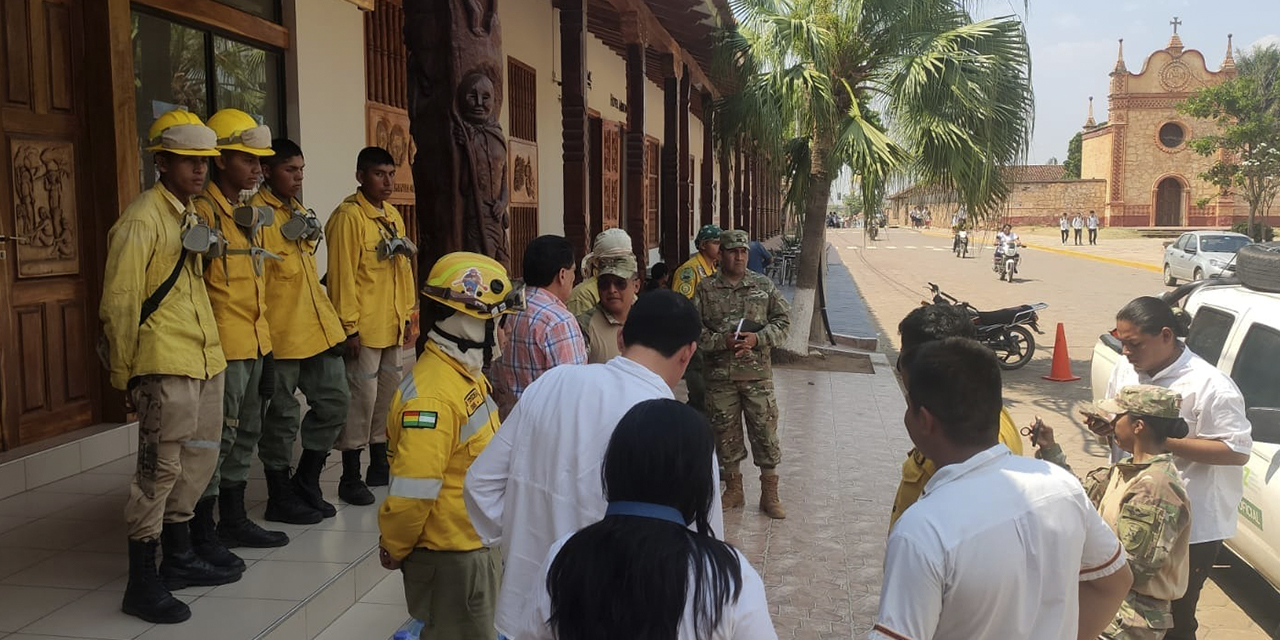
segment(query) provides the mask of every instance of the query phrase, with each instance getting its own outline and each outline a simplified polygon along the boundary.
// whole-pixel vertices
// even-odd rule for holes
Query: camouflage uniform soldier
[[[1122,448],[1134,454],[1113,465],[1090,472],[1083,481],[1087,495],[1123,544],[1135,581],[1114,619],[1100,638],[1107,640],[1160,640],[1173,625],[1170,603],[1183,595],[1188,585],[1190,521],[1190,502],[1171,454],[1164,448],[1165,439],[1185,437],[1189,429],[1180,416],[1181,395],[1168,389],[1151,385],[1135,385],[1123,388],[1115,398],[1097,403],[1097,413],[1115,414],[1115,438]],[[1068,469],[1060,446],[1053,442],[1052,431],[1042,426],[1034,438],[1041,448],[1037,455]]]
[[[671,281],[671,288],[692,300],[700,282],[715,272],[719,261],[721,228],[716,225],[703,225],[695,236],[695,246],[699,251],[676,270]],[[707,389],[704,358],[701,350],[697,350],[686,369],[684,378],[688,391],[688,404],[706,414],[706,393]]]
[[[717,450],[727,487],[722,500],[726,509],[742,506],[745,502],[739,465],[746,456],[741,425],[744,415],[754,463],[761,469],[761,508],[770,518],[785,519],[785,512],[779,500],[777,467],[781,454],[776,432],[778,415],[770,362],[771,347],[784,341],[789,327],[788,304],[769,278],[747,270],[748,236],[744,230],[729,230],[720,235],[721,269],[698,284],[693,300],[703,324],[698,351],[704,352],[707,383],[707,412],[718,437]]]

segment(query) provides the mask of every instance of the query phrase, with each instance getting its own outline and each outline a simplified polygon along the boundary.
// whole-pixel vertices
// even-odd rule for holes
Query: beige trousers
[[[357,358],[345,360],[347,381],[350,391],[350,402],[346,422],[335,445],[335,449],[343,451],[362,449],[371,443],[386,443],[386,421],[393,396],[404,374],[402,366],[402,347],[397,345],[381,349],[362,347]]]
[[[165,522],[184,522],[192,519],[194,507],[211,478],[218,459],[222,429],[224,374],[220,373],[209,380],[198,380],[182,376],[164,375],[143,375],[130,393],[139,418],[139,440],[136,470],[125,509],[129,539],[144,541],[158,538]]]

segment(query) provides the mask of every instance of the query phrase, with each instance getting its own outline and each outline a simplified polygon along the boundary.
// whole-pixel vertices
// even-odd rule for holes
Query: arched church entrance
[[[1178,178],[1170,176],[1165,178],[1158,183],[1155,198],[1155,225],[1172,227],[1184,225],[1184,188],[1182,183]]]

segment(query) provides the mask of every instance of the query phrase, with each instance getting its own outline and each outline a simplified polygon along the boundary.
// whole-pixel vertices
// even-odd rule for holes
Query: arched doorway
[[[1184,188],[1182,183],[1178,178],[1171,176],[1163,179],[1157,185],[1155,201],[1155,226],[1184,226]]]

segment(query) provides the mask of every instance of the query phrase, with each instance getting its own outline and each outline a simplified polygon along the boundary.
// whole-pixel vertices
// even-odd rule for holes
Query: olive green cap
[[[1132,385],[1122,388],[1117,396],[1097,402],[1095,406],[1103,412],[1114,414],[1129,413],[1160,418],[1179,418],[1182,399],[1181,394],[1166,388],[1153,385]]]
[[[748,247],[749,239],[747,232],[745,230],[735,229],[723,231],[720,235],[721,249],[726,250],[742,248]]]

